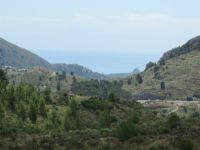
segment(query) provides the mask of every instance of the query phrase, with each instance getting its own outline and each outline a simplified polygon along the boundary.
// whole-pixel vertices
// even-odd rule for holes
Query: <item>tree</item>
[[[56,86],[58,92],[59,91],[61,90],[61,84],[59,80],[57,83],[57,88]]]
[[[132,84],[132,79],[130,78],[128,78],[128,83],[127,81],[128,85],[130,85]]]
[[[156,63],[150,62],[146,64],[145,70],[147,70],[152,67],[156,65],[154,64]]]
[[[165,82],[161,82],[160,86],[161,88],[161,90],[165,90]]]
[[[47,116],[46,112],[46,108],[45,99],[42,97],[40,97],[39,109],[40,113],[41,116],[46,117]]]
[[[139,74],[137,74],[136,77],[136,79],[139,84],[143,83],[143,80],[141,75]]]
[[[24,102],[20,102],[18,106],[18,117],[22,119],[24,122],[27,118],[27,110]]]
[[[165,60],[162,58],[159,62],[161,66],[165,65]]]
[[[62,75],[64,80],[66,79],[66,71],[62,71]]]
[[[72,75],[70,76],[74,76],[74,72],[69,73]]]
[[[58,129],[60,127],[61,121],[59,116],[56,110],[56,108],[53,108],[52,112],[51,110],[51,113],[49,117],[48,128],[51,129]]]
[[[78,106],[77,102],[73,99],[72,99],[69,106],[70,106],[70,109],[72,117],[75,118],[77,117],[77,115],[79,108],[78,110]]]
[[[112,102],[118,102],[119,101],[118,97],[117,99],[114,93],[110,93],[108,97],[108,100]]]
[[[12,87],[8,89],[8,108],[13,112],[17,111],[16,110],[16,100],[15,91],[14,87]]]
[[[1,69],[0,70],[0,87],[1,89],[6,87],[8,83],[8,80],[5,72]]]
[[[68,131],[72,128],[71,123],[73,121],[70,120],[69,113],[70,112],[66,111],[64,119],[64,127],[65,131]]]
[[[5,114],[5,111],[4,106],[1,102],[0,105],[0,122],[1,124],[1,119],[4,118]]]
[[[159,67],[158,65],[155,65],[154,69],[154,73],[158,72],[160,68]]]
[[[48,86],[44,91],[44,96],[45,102],[49,102],[49,104],[52,100],[51,99],[51,90]]]
[[[37,120],[37,107],[35,103],[34,105],[33,101],[30,105],[29,116],[30,119],[33,124],[35,124]]]
[[[100,126],[101,128],[105,128],[110,126],[111,122],[111,114],[109,110],[105,110],[101,113],[100,118],[100,122],[99,120]]]

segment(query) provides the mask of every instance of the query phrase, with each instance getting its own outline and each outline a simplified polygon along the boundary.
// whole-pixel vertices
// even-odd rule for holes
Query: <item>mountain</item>
[[[176,99],[185,100],[189,97],[196,99],[200,99],[200,35],[190,40],[183,45],[173,49],[166,52],[157,63],[149,63],[152,65],[147,65],[148,67],[141,74],[143,81],[140,85],[135,77],[137,76],[132,76],[124,80],[126,84],[124,84],[124,88],[132,93],[135,99]],[[162,89],[161,87],[162,84]]]
[[[9,42],[1,38],[0,39],[0,66],[8,66],[15,67],[19,69],[24,68],[22,69],[26,69],[36,67],[41,67],[54,71],[60,72],[64,71],[68,74],[71,74],[72,71],[76,76],[87,79],[91,79],[106,80],[114,78],[119,78],[126,77],[137,72],[138,74],[138,69],[131,73],[129,73],[111,74],[107,75],[92,71],[92,70],[80,65],[74,64],[52,64],[47,61],[39,56],[27,50]]]
[[[117,73],[107,74],[106,76],[109,78],[124,78],[129,76],[132,75],[139,73],[140,73],[140,70],[137,68],[136,68],[130,73]]]
[[[105,75],[100,73],[94,72],[92,70],[80,65],[76,64],[53,64],[53,65],[57,72],[61,72],[64,71],[68,74],[71,74],[72,71],[74,74],[74,75],[85,78],[86,79],[97,79],[101,80],[104,79],[108,79]]]
[[[33,53],[27,50],[13,44],[1,38],[0,39],[0,65],[3,66],[10,66],[18,68],[27,68],[38,67],[43,67],[49,69],[53,69],[52,65],[45,60]]]

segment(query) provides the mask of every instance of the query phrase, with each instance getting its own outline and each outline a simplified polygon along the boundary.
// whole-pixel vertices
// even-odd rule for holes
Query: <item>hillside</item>
[[[80,65],[76,64],[53,64],[53,65],[56,70],[56,71],[60,72],[64,71],[68,74],[70,75],[73,72],[74,75],[82,77],[86,79],[100,79],[98,80],[104,79],[108,79],[105,75],[100,73],[94,72],[92,70]]]
[[[165,53],[158,63],[150,66],[143,72],[141,74],[144,83],[138,84],[135,76],[130,77],[125,80],[124,88],[132,93],[136,99],[181,99],[185,100],[188,97],[193,97],[193,99],[200,98],[200,60],[200,37],[197,37],[190,40],[182,46],[171,50]],[[130,82],[131,79],[131,84],[128,85],[128,81]],[[163,86],[161,90],[161,82]]]
[[[33,53],[25,49],[19,47],[1,38],[0,39],[0,65],[3,66],[10,66],[18,68],[25,68],[40,67],[44,67],[48,69],[53,69],[52,65],[45,60]]]
[[[92,70],[80,65],[76,64],[50,64],[50,63],[39,56],[29,51],[9,42],[1,38],[0,39],[0,66],[9,66],[14,67],[20,69],[25,69],[29,68],[40,67],[45,68],[52,71],[60,72],[64,71],[69,75],[70,75],[72,71],[75,75],[85,79],[95,79],[102,80],[116,78],[120,78],[129,76],[129,75],[133,73],[129,73],[111,74],[107,75],[100,73],[92,71]]]
[[[115,73],[107,74],[106,76],[110,78],[124,78],[135,74],[140,73],[140,70],[137,68],[136,68],[130,73]]]

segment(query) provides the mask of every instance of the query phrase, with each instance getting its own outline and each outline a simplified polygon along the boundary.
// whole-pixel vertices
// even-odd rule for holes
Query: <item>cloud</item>
[[[119,15],[108,16],[107,19],[111,21],[116,23],[129,24],[142,24],[153,25],[165,23],[171,22],[175,20],[175,18],[167,15],[159,14],[150,13],[149,15],[149,13],[145,14],[133,13],[129,13],[131,14]]]
[[[169,25],[176,26],[182,25],[180,26],[189,26],[200,25],[200,19],[198,18],[189,18],[185,17],[183,18],[175,16],[165,15],[167,14],[155,13],[136,13],[132,12],[130,13],[121,14],[111,15],[107,15],[101,16],[93,15],[81,14],[79,13],[72,15],[71,20],[67,20],[80,24],[94,24],[111,26],[112,25],[136,25],[144,27],[145,26],[165,26]]]
[[[0,16],[0,21],[5,22],[21,22],[25,23],[23,22],[30,23],[46,23],[53,22],[57,22],[62,21],[58,18],[44,17],[30,17],[14,16]]]
[[[82,14],[76,13],[78,14],[74,14],[72,17],[72,21],[80,23],[95,23],[100,20],[99,19],[97,16],[89,15]]]

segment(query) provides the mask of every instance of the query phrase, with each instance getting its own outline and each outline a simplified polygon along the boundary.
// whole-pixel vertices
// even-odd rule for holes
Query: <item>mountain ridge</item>
[[[106,79],[107,80],[112,78],[111,76],[101,73],[95,72],[88,68],[77,64],[68,64],[60,63],[52,64],[50,63],[46,60],[30,51],[26,49],[20,47],[16,45],[9,42],[2,38],[0,38],[0,66],[9,66],[14,67],[20,69],[26,69],[36,67],[43,67],[50,70],[60,72],[64,71],[68,74],[70,74],[72,72],[76,75],[82,77],[86,79],[95,79],[102,80]],[[116,75],[119,77],[125,77],[129,75],[130,74],[120,74],[120,73]]]
[[[51,64],[44,59],[37,55],[27,50],[9,42],[1,38],[0,39],[0,65],[3,66],[10,66],[18,68],[26,68],[37,67],[37,66],[41,67],[45,67],[45,68],[53,70],[54,69]]]

